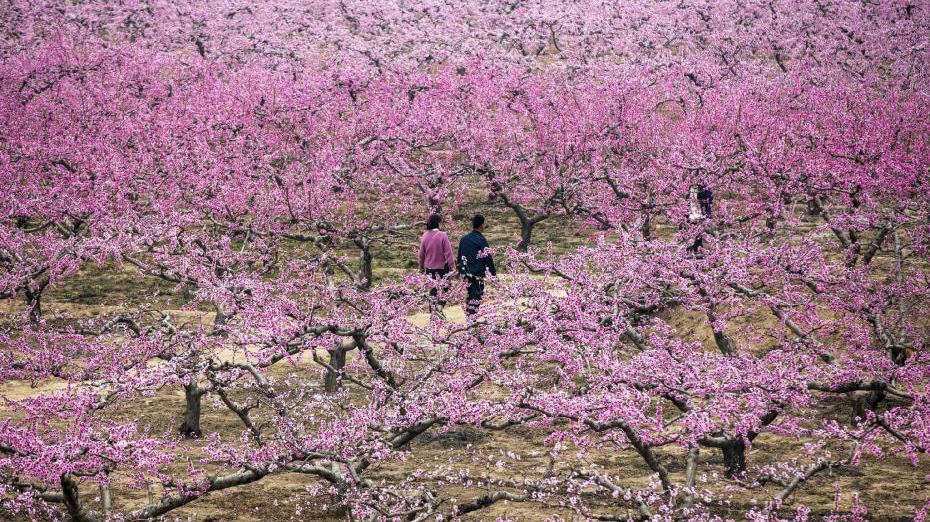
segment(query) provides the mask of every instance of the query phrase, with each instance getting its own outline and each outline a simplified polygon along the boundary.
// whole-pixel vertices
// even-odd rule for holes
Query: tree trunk
[[[516,248],[517,251],[522,252],[526,252],[530,244],[532,235],[532,231],[535,224],[532,220],[525,219],[521,219],[521,239]]]
[[[706,315],[712,330],[714,339],[717,346],[721,353],[728,356],[732,355],[736,352],[735,347],[724,330],[720,329],[716,323],[715,306],[714,302],[710,299],[706,291],[703,287],[699,287],[699,292],[701,296],[709,300],[709,309]]]
[[[64,474],[60,479],[63,501],[70,516],[73,522],[97,522],[97,518],[85,509],[80,501],[78,485],[70,475]]]
[[[522,252],[526,252],[531,244],[532,233],[535,225],[549,217],[549,214],[537,214],[529,218],[523,211],[517,213],[518,218],[520,219],[521,227],[521,239],[516,248],[517,251]]]
[[[45,275],[41,280],[34,281],[34,288],[29,284],[25,285],[24,292],[26,304],[29,309],[29,318],[31,322],[38,323],[42,315],[41,298],[46,287],[50,284],[51,280],[49,276]]]
[[[719,331],[715,328],[712,327],[713,335],[716,344],[721,353],[725,355],[733,355],[735,352],[735,350],[732,343],[723,331]]]
[[[359,274],[360,280],[358,283],[359,289],[366,290],[371,287],[373,280],[372,255],[370,249],[370,245],[368,241],[364,239],[356,239],[354,242],[360,250],[359,261]]]
[[[342,348],[336,348],[328,351],[330,355],[329,364],[336,371],[328,370],[325,377],[324,386],[326,392],[334,392],[341,388],[341,378],[339,372],[344,368],[346,360],[346,350]]]
[[[505,194],[501,193],[500,196],[504,204],[514,212],[521,224],[521,239],[516,248],[517,251],[526,252],[530,244],[532,235],[532,230],[537,223],[549,217],[548,213],[543,214],[539,213],[531,216],[523,206],[518,203],[511,201]]]
[[[28,288],[25,292],[25,296],[26,304],[29,309],[29,318],[31,322],[38,323],[41,317],[41,307],[40,294],[33,294]]]
[[[856,426],[863,420],[867,418],[869,412],[874,412],[880,402],[884,399],[885,395],[884,390],[875,390],[860,394],[853,395],[853,409],[851,419],[851,425]]]
[[[100,490],[101,504],[103,511],[105,519],[109,519],[112,513],[112,505],[111,494],[110,489],[108,485],[103,485],[105,486],[100,486]]]
[[[213,334],[224,339],[229,335],[225,328],[230,318],[219,304],[214,303],[215,311],[215,315],[213,323]]]
[[[726,476],[732,478],[743,474],[746,470],[745,451],[745,442],[741,439],[735,439],[721,448],[723,455]]]
[[[196,378],[192,376],[190,383],[184,386],[185,394],[186,408],[183,421],[179,430],[182,436],[186,438],[198,438],[202,436],[200,424],[201,414],[201,401],[202,393],[197,383]]]
[[[641,224],[641,228],[640,232],[644,240],[651,240],[651,213],[646,213]]]
[[[363,279],[361,286],[363,289],[367,289],[371,287],[373,279],[372,256],[370,250],[366,249],[362,251],[360,258],[360,269]]]

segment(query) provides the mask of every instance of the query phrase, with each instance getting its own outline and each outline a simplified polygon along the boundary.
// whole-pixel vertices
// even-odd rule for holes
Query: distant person
[[[689,211],[688,216],[688,222],[693,224],[702,220],[703,216],[700,204],[698,197],[699,189],[697,185],[693,185],[689,187],[688,204]]]
[[[698,202],[702,216],[706,219],[710,219],[712,216],[713,192],[703,184],[699,184],[697,187],[697,191],[696,198]]]
[[[455,265],[454,257],[450,240],[447,234],[439,229],[443,218],[438,214],[432,214],[427,221],[426,230],[421,237],[418,257],[420,271],[428,275],[436,281],[429,293],[431,299],[435,299],[438,294],[439,286],[445,286],[440,283],[451,271]],[[439,306],[444,305],[444,301],[440,299]]]
[[[497,276],[492,256],[485,250],[489,249],[489,245],[483,234],[485,227],[485,217],[479,214],[472,218],[472,232],[462,237],[459,244],[457,269],[467,283],[467,301],[465,307],[466,315],[473,316],[477,311],[483,296],[484,288],[484,279],[487,274]]]
[[[692,224],[699,223],[706,219],[710,219],[712,214],[713,192],[703,184],[698,184],[690,186],[689,193],[689,207],[688,222]],[[703,247],[703,234],[699,234],[692,245],[688,249],[689,252],[694,253],[700,256],[699,250]]]

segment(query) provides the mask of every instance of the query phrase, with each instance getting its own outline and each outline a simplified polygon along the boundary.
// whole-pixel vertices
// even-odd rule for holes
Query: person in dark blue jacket
[[[713,194],[712,190],[708,188],[703,184],[698,184],[697,198],[701,212],[706,219],[710,219],[712,216]]]
[[[496,277],[496,271],[491,253],[486,251],[490,246],[482,233],[485,229],[485,217],[479,214],[474,216],[472,220],[472,232],[462,237],[459,243],[457,262],[457,270],[465,279],[468,285],[468,295],[465,310],[469,317],[477,312],[484,290],[484,278],[489,274]]]

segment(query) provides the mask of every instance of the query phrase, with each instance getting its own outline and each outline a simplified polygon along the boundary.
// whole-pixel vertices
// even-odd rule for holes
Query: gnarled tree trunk
[[[333,370],[327,370],[324,382],[324,387],[326,391],[331,393],[337,391],[341,386],[341,380],[340,371],[345,367],[347,350],[340,347],[328,350],[330,356],[329,365]]]
[[[520,252],[526,252],[531,244],[532,234],[535,225],[549,217],[549,214],[536,214],[530,217],[520,205],[509,204],[516,214],[521,224],[521,239],[515,249]]]
[[[202,431],[200,426],[201,414],[201,400],[203,393],[199,387],[195,377],[191,376],[191,382],[184,386],[186,407],[183,420],[179,430],[182,436],[186,438],[198,438],[202,436]]]
[[[84,507],[80,500],[78,484],[70,475],[65,474],[60,477],[60,482],[62,490],[62,498],[71,520],[75,522],[98,522],[98,519]]]
[[[853,394],[853,409],[851,417],[851,425],[858,426],[859,422],[866,419],[870,412],[875,412],[878,405],[885,397],[885,390],[874,390],[859,394]]]
[[[732,439],[729,443],[721,448],[723,456],[726,477],[736,477],[742,474],[746,471],[745,444],[742,439]]]
[[[373,280],[373,257],[371,253],[371,245],[369,240],[362,238],[354,240],[355,245],[359,248],[360,252],[359,257],[359,280],[358,285],[360,289],[366,290],[371,287]]]

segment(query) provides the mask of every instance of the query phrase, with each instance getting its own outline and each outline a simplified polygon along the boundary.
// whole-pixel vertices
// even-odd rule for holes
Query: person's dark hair
[[[442,219],[441,215],[437,214],[432,214],[429,218],[427,222],[426,229],[429,230],[438,229]]]
[[[476,214],[472,219],[472,227],[474,230],[478,230],[485,222],[485,217],[480,214]]]

